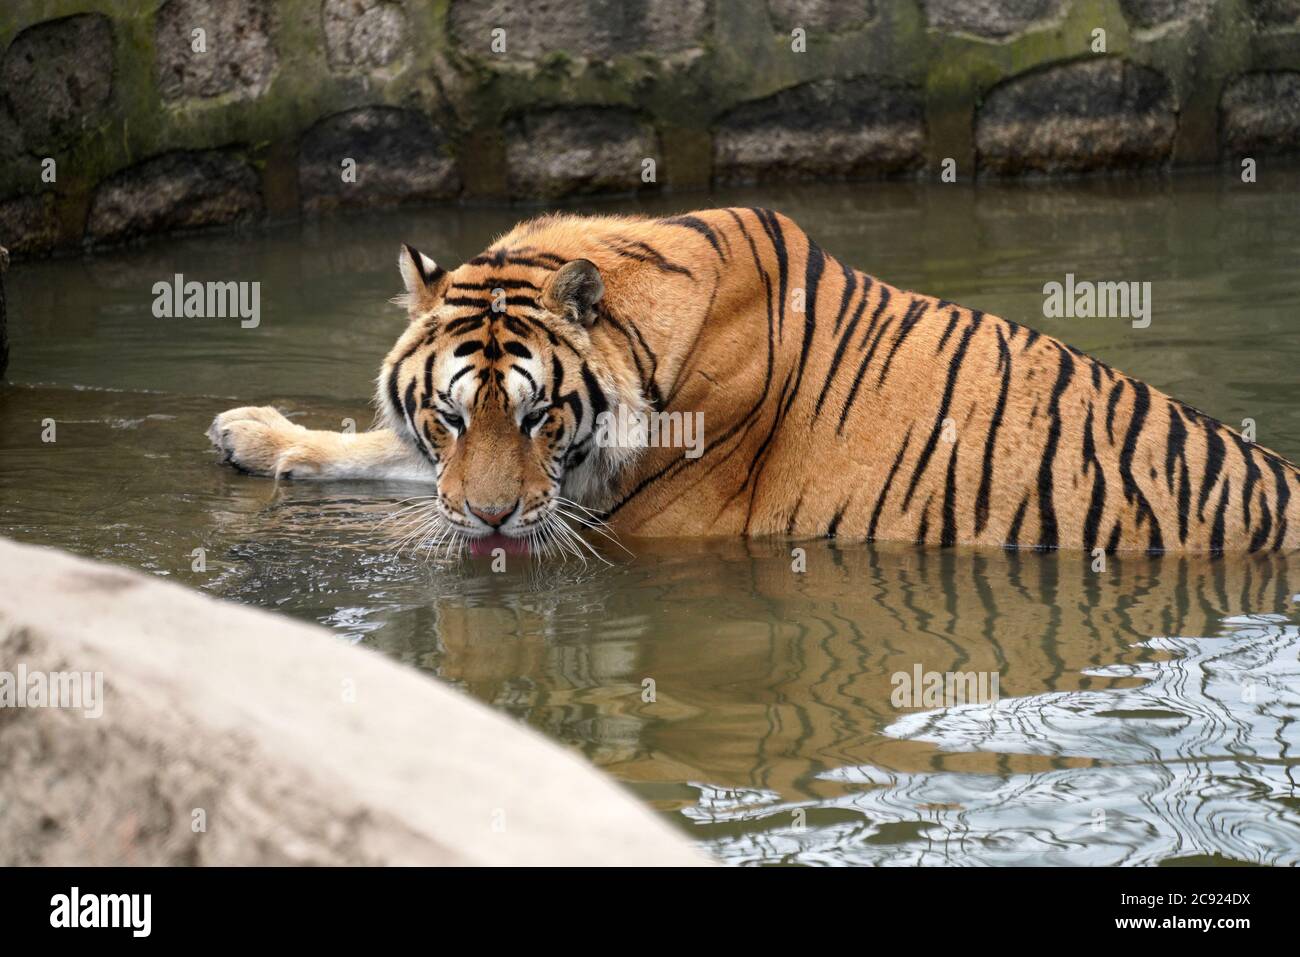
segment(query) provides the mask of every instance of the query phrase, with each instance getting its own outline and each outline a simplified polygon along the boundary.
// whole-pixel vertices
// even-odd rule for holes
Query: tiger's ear
[[[605,289],[600,273],[594,263],[585,259],[577,259],[567,263],[556,271],[547,281],[542,292],[542,304],[548,310],[567,317],[573,322],[589,327],[596,321],[594,306],[603,296]]]
[[[407,309],[412,318],[432,308],[443,295],[449,274],[431,259],[409,245],[403,243],[399,256],[398,264],[406,292],[399,300]]]

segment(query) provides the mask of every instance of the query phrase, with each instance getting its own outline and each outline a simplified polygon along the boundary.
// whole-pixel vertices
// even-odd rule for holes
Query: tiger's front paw
[[[251,474],[290,478],[296,474],[313,474],[318,469],[305,445],[309,430],[290,421],[276,409],[269,407],[243,407],[230,410],[216,416],[205,435],[222,454],[222,460],[240,470]]]

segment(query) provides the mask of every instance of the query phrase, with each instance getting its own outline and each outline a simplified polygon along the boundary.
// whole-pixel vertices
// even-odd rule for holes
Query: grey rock
[[[1300,24],[1300,0],[1249,0],[1249,6],[1252,16],[1258,25],[1264,28],[1283,27]]]
[[[322,11],[327,58],[333,70],[352,68],[370,70],[387,65],[398,59],[408,47],[408,19],[400,4],[389,0],[324,0]]]
[[[630,113],[614,108],[579,107],[540,111],[513,118],[506,128],[506,154],[508,186],[511,197],[548,199],[566,195],[629,192],[642,187],[643,159],[656,157],[657,140],[653,128]]]
[[[9,355],[9,345],[7,337],[6,307],[4,283],[4,275],[7,270],[9,262],[9,255],[4,246],[0,245],[0,376],[6,371]]]
[[[1247,74],[1237,78],[1227,85],[1221,101],[1221,147],[1229,155],[1257,155],[1300,152],[1300,72],[1268,71]]]
[[[574,58],[605,59],[641,51],[666,54],[699,47],[710,24],[710,0],[487,0],[453,0],[449,20],[453,38],[464,53],[489,58],[534,60],[550,53],[565,53]],[[506,30],[506,52],[500,55],[491,51],[492,31],[498,28]]]
[[[86,237],[94,243],[120,242],[142,235],[248,222],[260,216],[263,209],[258,173],[246,162],[234,154],[217,150],[203,151],[181,151],[164,154],[116,173],[97,187],[92,200]]]
[[[873,77],[860,77],[847,80],[819,80],[788,89],[764,99],[743,104],[719,118],[714,135],[714,179],[721,184],[876,177],[916,169],[922,165],[926,135],[921,98],[915,90]]]
[[[12,161],[24,152],[22,133],[14,116],[3,96],[0,96],[0,161]]]
[[[1115,169],[1135,169],[1164,165],[1171,156],[1176,125],[1175,106],[1169,83],[1160,73],[1113,58],[1080,60],[1013,78],[993,89],[977,112],[976,141],[980,170],[1002,175],[1029,173],[1075,173]]]
[[[0,865],[214,865],[695,866],[709,863],[681,833],[575,752],[411,667],[338,639],[323,629],[232,602],[219,602],[150,575],[0,539],[0,662],[11,672],[21,663],[30,675],[79,671],[95,676],[80,707],[5,707],[0,715]],[[501,807],[509,810],[509,827],[484,839],[489,823]],[[337,692],[342,676],[366,690],[352,701]],[[200,808],[208,828],[191,826]]]
[[[1120,5],[1127,19],[1132,23],[1143,28],[1151,28],[1165,23],[1204,17],[1213,5],[1213,0],[1120,0]]]
[[[103,119],[110,98],[114,68],[112,30],[108,18],[98,14],[85,14],[39,23],[21,32],[11,43],[0,67],[2,86],[28,152],[38,155],[55,151],[67,145]]]
[[[48,253],[58,242],[58,232],[52,194],[47,192],[40,194],[14,197],[0,201],[0,244],[16,255],[36,255]]]
[[[1064,0],[922,0],[929,26],[936,29],[994,39],[1004,39],[1014,34],[1022,32],[1035,24],[1058,16]]]
[[[206,0],[169,0],[158,11],[155,28],[155,72],[160,93],[164,99],[207,98],[229,95],[236,99],[251,99],[261,95],[268,88],[278,60],[270,35],[270,6],[263,0],[223,0],[219,4]],[[195,52],[193,32],[196,28],[205,30],[205,52]]]
[[[808,30],[826,30],[845,31],[860,28],[876,16],[876,0],[768,0],[769,13],[774,27],[782,32],[788,32],[798,27]]]
[[[419,112],[388,107],[367,107],[328,116],[303,135],[299,155],[299,194],[304,210],[315,212],[342,207],[365,208],[434,201],[457,196],[462,185],[445,133]],[[356,182],[343,180],[343,160],[352,159],[356,164]]]

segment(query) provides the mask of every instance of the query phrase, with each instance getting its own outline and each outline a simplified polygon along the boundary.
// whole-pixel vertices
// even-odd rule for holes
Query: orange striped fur
[[[419,475],[436,480],[451,522],[463,518],[468,538],[488,534],[476,511],[518,508],[502,529],[522,537],[529,510],[544,512],[560,494],[601,512],[620,533],[651,536],[768,535],[1040,548],[1220,552],[1290,551],[1300,535],[1300,473],[1291,463],[1184,404],[1038,331],[952,303],[890,286],[831,258],[782,214],[760,209],[721,209],[664,219],[554,215],[523,223],[473,260],[448,273],[411,250],[403,260],[411,322],[381,371],[378,402],[390,428],[358,438],[373,448],[274,422],[271,410],[234,410],[215,422],[212,434],[231,462],[252,471],[303,477]],[[679,448],[579,451],[596,410],[703,412],[705,452],[692,460]],[[452,391],[480,379],[463,432],[448,426],[439,398],[458,371]],[[534,386],[549,402],[534,435],[522,420]],[[594,266],[597,280],[582,266],[566,281],[559,267],[581,259]],[[507,292],[497,312],[487,304],[501,288]]]

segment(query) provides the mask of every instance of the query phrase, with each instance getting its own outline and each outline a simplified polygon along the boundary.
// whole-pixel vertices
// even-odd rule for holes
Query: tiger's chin
[[[507,556],[527,556],[531,550],[528,538],[516,537],[498,532],[495,532],[469,540],[469,552],[472,557],[491,557],[497,549],[501,549]]]

